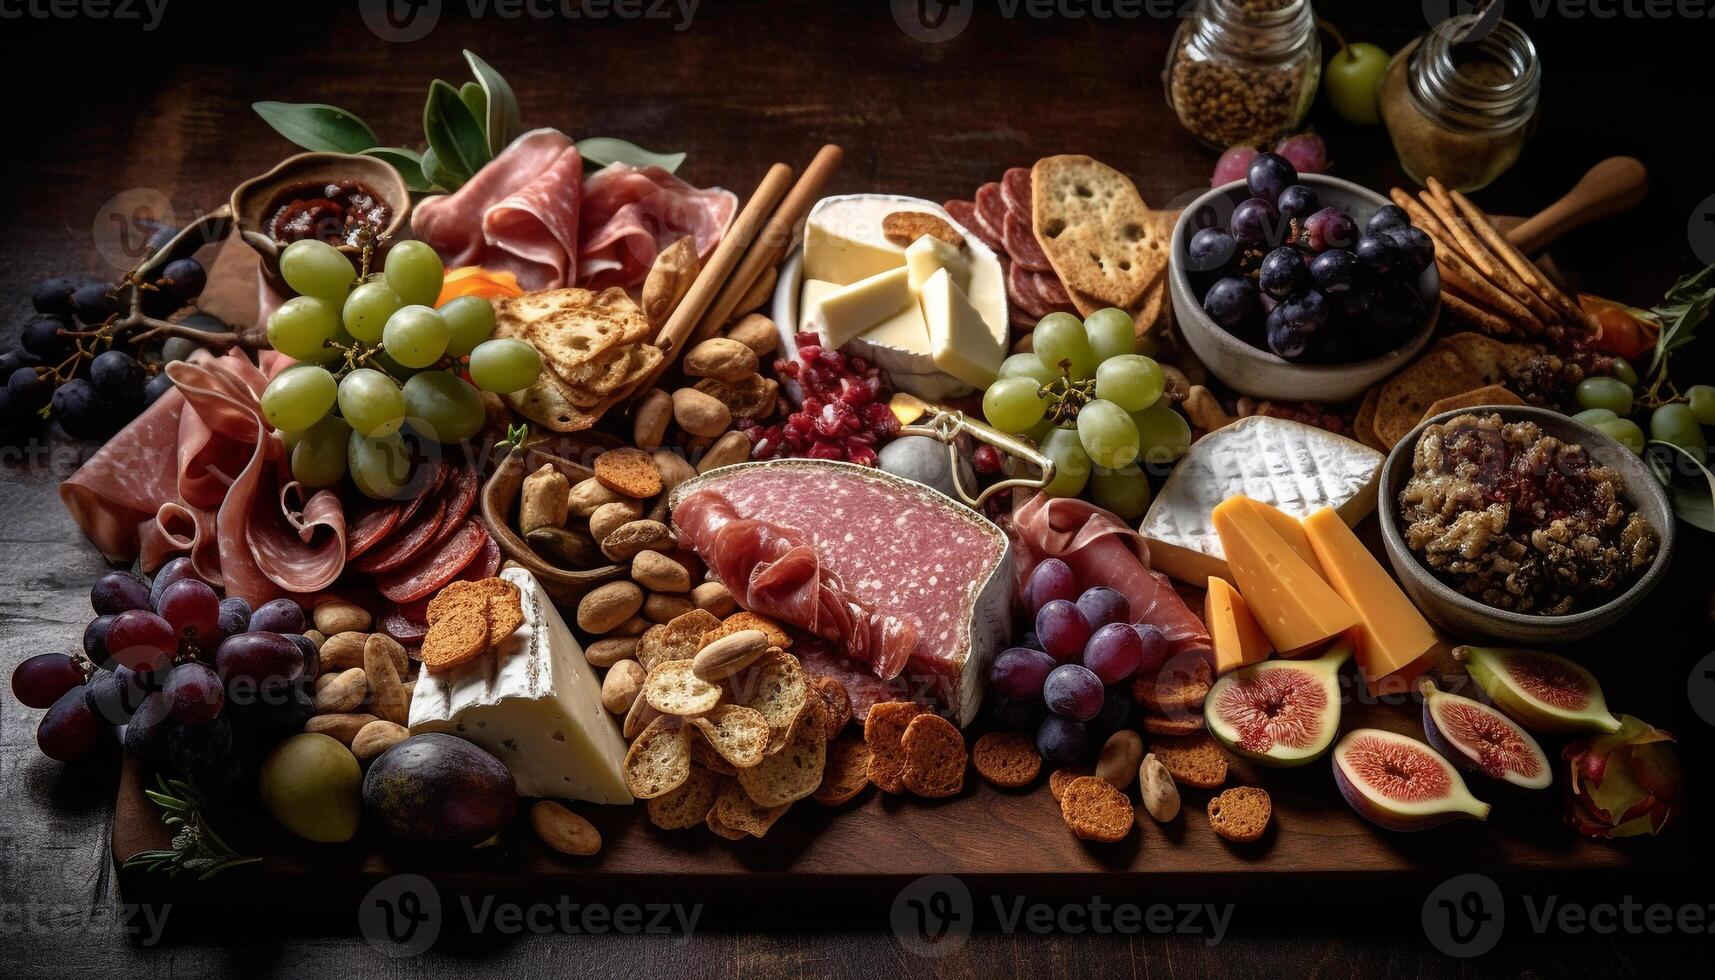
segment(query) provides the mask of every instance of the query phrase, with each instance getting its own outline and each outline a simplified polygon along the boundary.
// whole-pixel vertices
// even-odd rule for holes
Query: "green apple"
[[[1361,125],[1373,125],[1379,122],[1378,98],[1381,84],[1392,56],[1386,50],[1374,44],[1361,42],[1344,46],[1328,60],[1322,83],[1330,104],[1336,113],[1347,121]]]

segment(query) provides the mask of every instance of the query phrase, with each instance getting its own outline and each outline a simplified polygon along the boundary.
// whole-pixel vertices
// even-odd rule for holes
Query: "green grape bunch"
[[[530,343],[512,338],[491,339],[496,323],[493,307],[483,298],[463,295],[437,307],[445,269],[434,249],[419,241],[397,242],[387,253],[380,273],[359,273],[345,254],[326,242],[306,238],[284,248],[279,261],[282,278],[299,294],[285,301],[267,320],[267,334],[272,347],[299,363],[278,373],[261,396],[262,412],[288,443],[293,477],[309,487],[327,487],[350,475],[361,491],[384,498],[403,484],[404,476],[393,471],[402,428],[442,443],[459,443],[478,434],[486,417],[479,391],[510,393],[529,387],[541,374],[541,357]]]
[[[1068,313],[1049,313],[1035,327],[1032,352],[1013,354],[1002,363],[996,382],[985,391],[982,410],[988,422],[1000,430],[1030,437],[1056,464],[1056,477],[1044,491],[1051,496],[1078,496],[1089,486],[1096,503],[1128,520],[1140,517],[1147,508],[1151,492],[1142,465],[1169,465],[1189,448],[1192,431],[1165,396],[1166,378],[1157,361],[1138,352],[1133,318],[1121,309],[1109,308],[1096,311],[1083,321]]]

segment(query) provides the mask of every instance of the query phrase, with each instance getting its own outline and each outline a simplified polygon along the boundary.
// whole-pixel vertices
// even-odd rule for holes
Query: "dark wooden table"
[[[943,43],[921,43],[899,28],[886,1],[763,4],[712,0],[668,18],[573,17],[542,1],[510,19],[516,4],[441,2],[441,21],[418,42],[391,44],[367,29],[357,10],[377,2],[224,4],[171,0],[152,31],[136,19],[23,15],[0,25],[0,56],[20,70],[7,110],[9,174],[0,186],[0,308],[8,338],[25,322],[31,285],[48,275],[117,271],[126,245],[110,216],[165,202],[180,218],[221,204],[230,187],[291,151],[247,109],[256,100],[323,101],[359,112],[385,140],[416,145],[427,80],[463,77],[460,48],[474,48],[505,73],[521,97],[526,123],[689,152],[688,178],[748,191],[770,160],[804,161],[825,140],[847,148],[834,191],[884,190],[948,199],[1048,152],[1085,151],[1130,172],[1151,204],[1165,204],[1205,186],[1214,157],[1173,125],[1158,76],[1174,23],[1168,16],[1066,15],[1128,7],[1069,1],[1045,18],[1032,6],[979,0],[963,33]],[[1540,880],[1507,886],[1508,927],[1495,951],[1461,964],[1425,942],[1420,891],[1383,903],[1296,903],[1260,875],[1218,944],[1201,935],[1006,931],[986,912],[968,943],[921,958],[896,936],[883,905],[825,909],[747,907],[742,894],[703,914],[693,939],[610,935],[470,939],[452,935],[405,967],[430,973],[771,975],[918,973],[1032,976],[1252,973],[1397,976],[1451,972],[1636,975],[1691,973],[1708,940],[1681,934],[1634,936],[1532,930],[1526,902],[1656,900],[1709,904],[1706,863],[1672,886],[1638,880]],[[199,911],[169,917],[165,948],[148,948],[116,931],[123,911],[107,853],[115,766],[60,767],[37,754],[32,737],[39,715],[0,695],[0,960],[20,975],[402,972],[355,937],[351,913],[331,909],[328,921]],[[1541,130],[1518,166],[1478,198],[1493,213],[1529,213],[1551,201],[1599,157],[1628,152],[1648,162],[1655,186],[1632,214],[1576,234],[1555,250],[1558,265],[1601,293],[1647,305],[1678,274],[1696,266],[1686,227],[1715,182],[1699,101],[1707,91],[1705,22],[1576,18],[1515,7],[1542,51],[1546,75]],[[88,617],[87,584],[103,569],[52,493],[90,448],[60,440],[6,455],[0,484],[0,660],[6,669],[37,650],[73,647]],[[1708,731],[1686,703],[1689,666],[1711,648],[1708,538],[1688,530],[1678,571],[1643,615],[1610,638],[1639,669],[1608,678],[1611,699],[1658,706],[1651,719],[1681,734],[1690,773],[1707,774]],[[1319,107],[1311,120],[1327,138],[1337,174],[1380,188],[1404,180],[1381,132],[1349,128]],[[1348,35],[1394,48],[1425,29],[1419,3],[1321,3]],[[1103,896],[1107,901],[1176,902],[1166,895]]]

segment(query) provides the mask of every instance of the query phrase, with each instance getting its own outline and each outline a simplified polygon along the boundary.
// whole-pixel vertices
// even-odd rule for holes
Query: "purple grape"
[[[1086,667],[1076,664],[1062,664],[1050,672],[1043,685],[1043,699],[1050,711],[1059,716],[1077,721],[1088,721],[1100,712],[1105,696],[1105,688],[1096,674]]]
[[[1306,131],[1281,139],[1273,150],[1290,162],[1299,173],[1320,173],[1326,170],[1328,164],[1325,145],[1320,137],[1315,132]]]
[[[1392,240],[1375,234],[1367,234],[1358,240],[1354,250],[1358,259],[1371,276],[1379,280],[1385,280],[1391,278],[1399,271],[1401,258]]]
[[[161,595],[167,587],[181,580],[195,577],[193,564],[189,558],[181,556],[168,561],[156,573],[150,586],[150,608],[158,607]]]
[[[1374,212],[1367,221],[1365,227],[1366,234],[1377,235],[1383,231],[1411,226],[1407,213],[1401,208],[1393,204],[1385,204]]]
[[[1083,723],[1056,716],[1050,716],[1042,720],[1036,734],[1036,748],[1045,761],[1054,765],[1067,765],[1081,762],[1089,755],[1090,739],[1087,727]]]
[[[304,676],[315,677],[320,671],[319,651],[312,640],[304,634],[286,634],[286,639],[297,647],[304,658]]]
[[[161,766],[167,762],[167,737],[176,724],[171,718],[167,699],[161,693],[152,693],[146,697],[133,714],[125,729],[123,743],[126,753],[150,765]]]
[[[228,703],[239,707],[234,716],[238,722],[252,730],[272,734],[295,733],[301,731],[306,721],[315,713],[313,699],[299,685],[289,684],[284,686],[258,689],[252,686],[247,690],[232,690]]]
[[[106,638],[106,645],[112,660],[136,670],[155,671],[169,664],[178,650],[178,636],[172,626],[155,613],[139,609],[132,609],[118,614],[109,628]]]
[[[1125,684],[1108,687],[1101,711],[1090,723],[1091,728],[1102,733],[1111,733],[1131,726],[1136,709]]]
[[[73,657],[56,653],[45,653],[32,656],[20,662],[14,671],[11,682],[13,694],[22,705],[33,709],[49,708],[69,690],[85,683],[85,677],[82,669]]]
[[[1017,646],[1024,647],[1035,650],[1042,650],[1041,644],[1034,630],[1030,630],[1023,633],[1020,637]]]
[[[224,689],[220,679],[213,669],[199,662],[187,662],[176,666],[167,676],[163,691],[174,719],[186,723],[199,723],[211,721],[219,715],[224,704]]]
[[[1247,169],[1247,188],[1252,197],[1262,199],[1272,204],[1278,200],[1282,192],[1299,181],[1298,172],[1291,162],[1278,153],[1264,152],[1252,158]]]
[[[1040,697],[1045,679],[1057,665],[1055,659],[1044,652],[1022,647],[1013,647],[1001,652],[990,665],[989,685],[997,694],[1014,699],[1034,699]]]
[[[1362,284],[1363,269],[1356,254],[1344,249],[1329,249],[1316,256],[1312,261],[1309,268],[1310,278],[1314,288],[1328,297],[1353,292]]]
[[[97,615],[118,614],[129,610],[150,609],[149,586],[139,577],[128,571],[110,571],[98,578],[91,590],[91,605]]]
[[[181,641],[202,648],[219,633],[220,601],[214,590],[205,583],[188,578],[170,584],[161,594],[157,606],[158,614],[175,628]]]
[[[1319,197],[1313,188],[1302,184],[1295,184],[1282,191],[1277,202],[1278,209],[1282,217],[1289,220],[1302,219],[1320,208]]]
[[[291,599],[281,598],[270,601],[254,611],[250,619],[248,631],[262,633],[278,633],[282,634],[303,633],[305,626],[303,610]]]
[[[1042,643],[1046,652],[1059,661],[1065,661],[1081,653],[1091,634],[1091,629],[1077,606],[1067,599],[1054,599],[1043,605],[1036,615],[1036,632]]]
[[[1376,293],[1373,289],[1362,289],[1330,297],[1333,312],[1349,320],[1361,320],[1369,315],[1375,304]]]
[[[83,757],[95,748],[107,728],[90,704],[81,686],[67,690],[50,707],[38,726],[37,737],[38,747],[47,757],[63,762],[70,762]]]
[[[252,609],[248,601],[239,596],[230,596],[220,600],[217,633],[221,639],[248,631],[252,615]]]
[[[1270,349],[1279,356],[1288,360],[1300,358],[1309,350],[1314,337],[1327,321],[1329,309],[1326,299],[1313,289],[1300,297],[1281,303],[1269,316],[1267,338]]]
[[[304,673],[304,657],[297,645],[278,633],[253,631],[227,638],[220,646],[215,656],[215,665],[221,677],[229,681],[240,678],[265,687],[298,679]]]
[[[1330,248],[1349,248],[1354,245],[1358,237],[1356,224],[1347,212],[1335,207],[1325,207],[1310,215],[1304,222],[1304,243],[1318,254]]]
[[[1264,294],[1276,300],[1285,300],[1302,291],[1307,281],[1308,275],[1303,256],[1296,247],[1282,246],[1271,251],[1264,256],[1258,268],[1257,285]]]
[[[1116,684],[1131,677],[1142,661],[1143,642],[1129,623],[1114,622],[1100,628],[1092,637],[1084,651],[1083,664],[1105,684]]]
[[[1414,227],[1396,229],[1391,232],[1397,242],[1403,243],[1404,249],[1404,259],[1407,271],[1414,275],[1421,272],[1434,262],[1435,248],[1433,239],[1424,230]]]
[[[995,724],[1002,728],[1019,731],[1034,731],[1049,714],[1039,695],[1024,699],[1008,698],[996,695],[990,699],[990,712]]]
[[[1146,673],[1154,673],[1166,662],[1169,650],[1169,643],[1161,629],[1151,624],[1137,624],[1134,628],[1142,642],[1139,671]]]
[[[1212,272],[1226,268],[1232,260],[1237,250],[1237,243],[1230,232],[1221,228],[1202,228],[1193,235],[1187,247],[1187,267],[1192,272]]]
[[[117,616],[110,614],[95,617],[86,627],[82,639],[83,652],[97,667],[109,668],[112,661],[106,647],[106,640],[110,627]]]
[[[1236,206],[1230,220],[1230,226],[1233,237],[1240,243],[1259,248],[1279,241],[1279,213],[1273,204],[1266,200],[1253,197],[1242,202]]]
[[[122,665],[117,665],[113,671],[99,673],[91,679],[86,689],[86,695],[93,710],[105,723],[116,726],[127,723],[150,692],[143,676]]]
[[[1074,574],[1067,564],[1058,558],[1048,558],[1039,563],[1032,571],[1027,580],[1024,597],[1027,615],[1034,619],[1045,604],[1056,599],[1073,600],[1079,592]]]
[[[1215,282],[1205,294],[1202,305],[1205,312],[1214,322],[1230,331],[1238,328],[1258,309],[1258,293],[1255,285],[1248,279],[1237,277],[1226,277]]]
[[[1076,604],[1092,630],[1099,630],[1103,627],[1115,623],[1130,623],[1130,604],[1125,595],[1111,588],[1097,585],[1087,590],[1078,597]]]

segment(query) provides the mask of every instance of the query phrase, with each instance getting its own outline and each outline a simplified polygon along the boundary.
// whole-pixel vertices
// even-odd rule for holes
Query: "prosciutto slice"
[[[236,352],[217,357],[204,352],[167,368],[176,386],[110,441],[59,488],[63,504],[90,539],[111,562],[139,560],[145,570],[153,570],[175,555],[188,554],[199,577],[255,605],[284,594],[312,594],[333,584],[344,567],[346,526],[339,497],[326,490],[308,495],[289,476],[284,445],[262,416],[258,398],[272,375],[292,363],[282,355],[265,350],[260,368]]]
[[[698,189],[659,167],[638,168],[615,162],[592,175],[586,185],[577,276],[581,285],[594,291],[611,286],[630,287],[643,282],[659,251],[688,235],[694,237],[699,258],[706,259],[721,239],[736,213],[738,202],[735,194],[720,188]]]
[[[1168,640],[1170,656],[1185,654],[1212,655],[1212,642],[1206,627],[1173,588],[1167,576],[1150,569],[1147,543],[1140,535],[1109,512],[1076,498],[1051,498],[1038,494],[1013,512],[1013,529],[1019,545],[1018,581],[1022,585],[1039,562],[1052,556],[1068,564],[1082,587],[1108,586],[1128,597],[1132,622],[1157,626]]]

